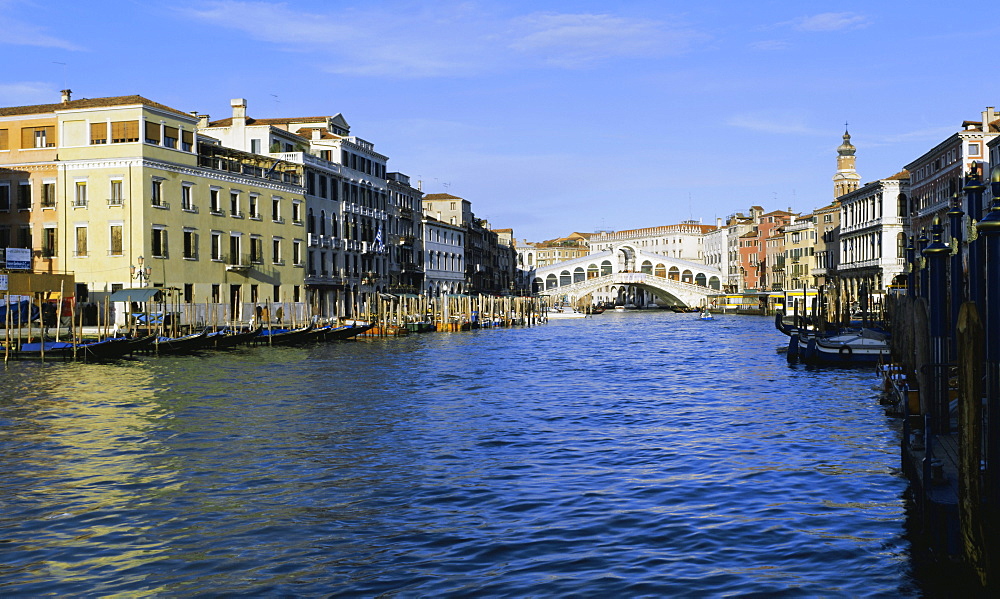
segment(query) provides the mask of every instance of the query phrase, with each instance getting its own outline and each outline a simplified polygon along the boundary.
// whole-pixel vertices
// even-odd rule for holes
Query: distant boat
[[[712,320],[715,318],[714,317],[709,310],[705,309],[701,313],[699,317],[700,320]]]
[[[585,313],[574,310],[570,308],[562,307],[552,307],[545,309],[544,313],[547,318],[552,319],[583,318],[587,316]]]

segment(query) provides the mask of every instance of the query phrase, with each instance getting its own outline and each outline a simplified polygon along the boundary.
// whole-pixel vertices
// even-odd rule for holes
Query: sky
[[[857,169],[864,183],[893,175],[990,106],[1000,106],[1000,78],[992,77],[989,48],[1000,38],[1000,28],[983,3],[739,1],[396,1],[130,1],[0,0],[0,107],[59,102],[59,89],[72,88],[74,99],[138,94],[180,110],[224,118],[231,115],[230,98],[246,98],[250,117],[263,118],[344,114],[353,134],[375,144],[376,151],[389,157],[388,170],[408,174],[427,193],[449,193],[471,201],[474,213],[496,228],[512,228],[519,239],[538,241],[580,232],[661,226],[694,219],[708,224],[754,205],[806,213],[832,202],[837,147],[847,126],[857,149]]]

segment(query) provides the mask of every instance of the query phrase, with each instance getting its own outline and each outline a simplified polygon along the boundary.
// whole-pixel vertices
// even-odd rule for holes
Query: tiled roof
[[[910,179],[910,174],[905,168],[899,172],[887,178],[889,180],[893,180]]]
[[[300,123],[324,121],[331,117],[322,116],[319,117],[283,118],[274,118],[258,119],[250,117],[246,117],[246,125],[287,125],[293,123]],[[232,125],[233,117],[210,121],[210,126],[215,127],[226,127]]]
[[[0,107],[0,116],[10,116],[52,113],[62,110],[69,110],[134,105],[139,104],[175,113],[190,118],[194,118],[191,114],[178,110],[137,95],[123,96],[74,100],[50,104],[12,107]]]
[[[435,193],[433,194],[425,194],[423,197],[424,200],[462,200],[463,198],[445,193]]]

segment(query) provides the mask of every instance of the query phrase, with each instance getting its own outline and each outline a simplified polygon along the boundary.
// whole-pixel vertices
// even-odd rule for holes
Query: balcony
[[[399,235],[399,244],[402,246],[412,246],[415,240],[415,235]]]
[[[124,198],[117,197],[119,198],[107,198],[107,206],[115,206],[120,207],[124,205]]]
[[[169,203],[161,199],[157,198],[151,198],[150,203],[152,207],[160,209],[165,209],[163,210],[169,209]]]

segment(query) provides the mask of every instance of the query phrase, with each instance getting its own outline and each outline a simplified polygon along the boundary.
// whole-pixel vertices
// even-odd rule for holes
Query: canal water
[[[146,358],[115,365],[12,363],[4,369],[0,397],[0,595],[7,596],[547,596],[719,596],[723,595],[914,596],[922,594],[906,530],[905,482],[898,470],[898,430],[878,404],[873,371],[791,368],[775,349],[786,341],[766,318],[723,315],[704,323],[696,315],[648,312],[613,313],[530,328],[425,335],[294,348],[254,348],[197,357]]]

